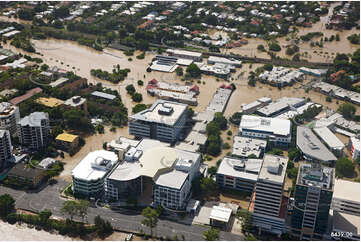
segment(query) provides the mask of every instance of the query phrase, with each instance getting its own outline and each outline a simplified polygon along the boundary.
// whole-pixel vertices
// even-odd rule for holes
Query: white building
[[[170,142],[174,142],[179,139],[185,126],[187,115],[188,105],[179,103],[162,100],[157,100],[150,108],[142,111],[138,113],[131,116],[129,122],[129,133],[137,137],[142,137],[156,139],[161,141]]]
[[[0,102],[0,129],[2,129],[9,130],[11,135],[13,136],[17,136],[17,123],[20,119],[20,115],[18,107],[13,105],[10,103],[6,102],[2,102],[1,104]]]
[[[109,172],[114,166],[118,161],[118,156],[113,152],[102,150],[91,152],[86,156],[80,162],[72,171],[72,188],[74,193],[83,195],[88,197],[95,196],[100,193],[104,190],[104,179]]]
[[[234,136],[232,155],[233,156],[241,158],[246,158],[252,155],[256,156],[258,158],[262,156],[267,145],[267,141],[265,140],[253,138],[237,136]]]
[[[263,165],[260,171],[256,185],[255,191],[253,194],[251,202],[250,209],[253,213],[253,225],[261,230],[280,235],[285,232],[285,219],[287,207],[287,201],[285,204],[283,195],[284,187],[288,158],[280,156],[275,156],[266,154],[264,158]]]
[[[240,123],[239,130],[239,135],[247,137],[265,139],[269,138],[269,141],[273,142],[277,145],[288,145],[291,141],[291,121],[287,120],[275,118],[259,117],[257,116],[243,115]]]
[[[245,159],[241,160],[236,158],[228,157],[224,157],[217,171],[216,176],[216,180],[217,184],[221,187],[238,190],[249,192],[253,192],[260,171],[263,163],[263,159]]]
[[[232,65],[236,67],[241,67],[242,63],[241,61],[234,59],[228,59],[223,57],[211,56],[210,56],[207,61],[208,64],[214,64],[219,63],[223,64]]]
[[[171,56],[174,56],[187,59],[191,59],[195,61],[202,61],[202,53],[196,52],[187,51],[174,49],[167,49],[166,52],[167,53]]]
[[[360,139],[355,137],[350,137],[350,141],[349,142],[348,147],[352,156],[352,159],[355,160],[359,159],[360,157]]]
[[[344,150],[345,146],[337,137],[337,136],[330,131],[327,127],[321,127],[323,128],[318,128],[314,129],[315,133],[322,139],[331,150],[339,156],[341,156],[344,154]]]
[[[21,145],[26,146],[31,149],[36,150],[46,147],[49,143],[50,131],[49,117],[48,113],[42,112],[35,112],[23,118],[18,122],[17,127],[19,138]]]

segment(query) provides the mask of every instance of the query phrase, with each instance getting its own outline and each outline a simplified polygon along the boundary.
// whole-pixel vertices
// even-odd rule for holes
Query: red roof
[[[200,34],[199,33],[199,31],[197,30],[195,30],[191,32],[191,34],[196,35]]]
[[[157,86],[155,85],[147,85],[146,90],[153,89],[153,88],[157,88]]]
[[[199,92],[199,86],[198,86],[194,84],[190,89],[190,90],[195,92]]]
[[[150,80],[148,84],[157,84],[158,81],[156,79],[152,79],[151,82]]]
[[[259,21],[255,20],[251,20],[251,24],[254,25],[258,25],[261,23]]]
[[[144,23],[139,25],[138,28],[140,29],[144,29],[148,27],[152,24],[153,21],[151,20],[149,20],[145,22]]]
[[[281,14],[277,14],[271,17],[274,19],[277,19],[278,20],[282,18],[283,16]]]
[[[25,94],[12,99],[10,102],[14,105],[16,105],[28,99],[36,94],[40,93],[41,91],[42,93],[42,89],[38,87],[35,88],[30,90]]]
[[[340,75],[346,73],[346,71],[345,70],[341,70],[337,72],[331,74],[330,77],[332,81],[336,81]]]
[[[226,86],[227,85],[223,84],[219,87],[221,88],[225,88]]]
[[[229,85],[224,88],[229,89],[233,90],[233,89],[232,85]]]

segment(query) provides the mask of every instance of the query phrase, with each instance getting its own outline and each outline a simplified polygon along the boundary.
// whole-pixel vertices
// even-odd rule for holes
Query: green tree
[[[131,84],[130,84],[126,86],[126,90],[128,94],[132,95],[136,92],[135,87]]]
[[[273,67],[273,65],[268,63],[264,65],[263,68],[268,71],[272,71]]]
[[[5,218],[9,214],[15,209],[15,201],[9,194],[5,194],[0,196],[0,217]]]
[[[132,96],[132,100],[135,102],[141,102],[143,100],[142,95],[143,94],[138,93],[134,93]]]
[[[354,169],[354,165],[352,161],[346,158],[342,157],[343,158],[339,158],[336,162],[336,172],[337,176],[341,177],[349,177],[349,178],[353,177],[355,173]]]
[[[222,113],[218,112],[216,113],[215,113],[214,117],[213,122],[215,122],[216,126],[217,124],[219,128],[223,130],[227,128],[227,120],[223,115]]]
[[[135,113],[133,114],[138,113],[148,108],[147,107],[145,104],[137,104],[132,108],[132,112]]]
[[[264,45],[261,44],[257,46],[257,48],[258,50],[263,52],[266,51]]]
[[[209,168],[208,169],[208,173],[211,175],[209,176],[213,176],[216,175],[217,171],[217,167],[213,166]]]
[[[52,214],[53,213],[49,210],[47,209],[43,209],[45,210],[42,210],[39,214],[40,221],[42,225],[48,224],[47,223],[48,221]]]
[[[108,235],[112,233],[113,232],[113,228],[110,223],[109,221],[106,221],[103,219],[98,215],[94,218],[95,229],[99,237],[104,238]]]
[[[149,207],[143,209],[142,214],[144,217],[144,218],[141,222],[143,225],[149,227],[151,232],[151,237],[153,237],[153,229],[156,228],[158,221],[159,214],[158,213],[156,210]]]
[[[201,76],[201,71],[197,65],[193,63],[191,64],[187,67],[186,72],[189,73],[192,78],[197,78]]]
[[[138,80],[137,83],[139,86],[143,86],[144,84],[145,83],[141,80]]]
[[[183,76],[183,68],[179,67],[178,68],[177,66],[176,71],[177,76]]]
[[[236,216],[241,222],[242,228],[242,232],[244,233],[248,233],[252,231],[252,226],[253,228],[252,221],[252,215],[248,210],[242,209],[237,212]]]
[[[343,117],[349,120],[353,119],[353,118],[355,114],[356,110],[355,106],[350,103],[344,103],[339,106],[338,111],[339,112],[341,113]]]
[[[219,230],[214,228],[210,228],[210,229],[204,232],[203,235],[204,240],[209,241],[215,241],[219,239]]]
[[[269,46],[269,50],[272,51],[273,51],[277,52],[281,50],[281,48],[279,44],[275,43],[271,43]]]
[[[83,222],[85,221],[83,220],[87,217],[89,205],[89,201],[84,200],[80,200],[77,205],[77,213],[79,217],[81,217]]]
[[[205,178],[201,178],[200,183],[200,188],[203,194],[207,197],[211,196],[217,193],[218,189],[218,185],[217,184],[212,178],[204,177]]]
[[[73,217],[77,215],[78,213],[78,203],[75,201],[70,200],[63,202],[63,205],[61,209],[61,213],[64,214],[68,215],[71,221],[73,221]]]

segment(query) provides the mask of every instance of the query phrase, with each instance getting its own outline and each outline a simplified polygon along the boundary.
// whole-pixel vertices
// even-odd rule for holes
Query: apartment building
[[[0,129],[9,130],[12,137],[13,136],[17,136],[17,123],[20,119],[19,107],[7,102],[3,102],[1,103],[0,104]]]
[[[285,223],[285,219],[287,208],[287,200],[283,195],[284,187],[288,158],[285,157],[266,154],[264,157],[263,164],[258,177],[255,190],[252,196],[249,210],[253,213],[253,225],[259,229],[259,231],[266,231],[275,234],[280,235],[286,231]]]
[[[8,160],[12,157],[12,146],[10,138],[10,134],[8,130],[0,130],[0,171],[2,171],[7,165]]]
[[[171,143],[177,141],[180,137],[185,127],[187,116],[188,105],[164,100],[157,100],[150,108],[142,111],[138,113],[131,116],[129,122],[129,133],[136,137],[140,137],[149,138]]]
[[[301,240],[319,240],[323,239],[324,235],[327,231],[328,227],[329,209],[330,211],[335,179],[335,172],[334,168],[324,167],[317,163],[313,163],[311,164],[304,164],[300,165],[296,184],[294,205],[291,222],[291,232],[293,235]]]
[[[48,145],[50,134],[50,130],[49,117],[48,113],[40,112],[34,112],[20,120],[17,125],[18,128],[19,140],[22,145],[34,150],[37,150],[45,147]]]

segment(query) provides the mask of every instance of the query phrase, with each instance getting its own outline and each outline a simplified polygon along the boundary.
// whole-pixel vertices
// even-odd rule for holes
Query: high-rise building
[[[134,136],[139,137],[149,138],[171,143],[179,139],[183,130],[184,130],[187,116],[187,111],[188,105],[179,103],[162,100],[157,100],[150,108],[135,114],[130,117],[129,126],[129,133]]]
[[[329,212],[331,204],[334,186],[335,176],[335,172],[334,168],[324,167],[317,163],[313,163],[311,164],[306,164],[300,165],[295,190],[295,199],[291,222],[291,233],[296,237],[302,240],[321,240],[327,230],[328,224]]]
[[[49,119],[48,113],[40,112],[34,112],[20,120],[17,125],[18,127],[19,140],[22,145],[26,146],[31,149],[38,150],[38,149],[46,147],[49,141],[50,132],[50,128]]]
[[[17,123],[20,119],[20,115],[18,107],[10,103],[6,102],[2,102],[1,104],[0,102],[0,129],[9,130],[11,135],[13,136],[17,136]]]
[[[6,167],[8,161],[12,156],[12,147],[10,138],[10,134],[8,130],[0,130],[0,171]]]
[[[275,234],[280,235],[286,231],[285,219],[287,208],[287,198],[283,196],[285,179],[288,160],[289,159],[285,157],[266,154],[264,157],[263,165],[260,171],[257,181],[255,191],[252,195],[250,208],[249,209],[253,214],[253,225],[258,228],[260,232],[264,231]]]

